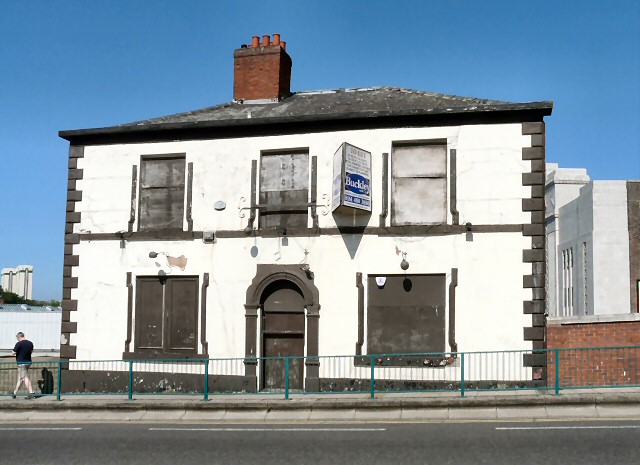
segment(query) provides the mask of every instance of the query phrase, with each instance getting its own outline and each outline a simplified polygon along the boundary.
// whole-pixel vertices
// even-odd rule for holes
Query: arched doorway
[[[284,364],[280,369],[276,365],[272,376],[269,367],[258,370],[259,357],[270,356],[307,356],[293,362],[290,367],[290,388],[316,392],[319,388],[319,362],[318,356],[319,323],[319,292],[314,283],[314,276],[308,269],[298,265],[286,265],[258,264],[255,277],[247,290],[245,307],[246,329],[245,354],[245,376],[253,380],[257,389],[268,387],[277,388],[281,384],[275,384],[278,378],[284,388]],[[277,369],[282,370],[282,376],[278,375]]]
[[[304,366],[303,361],[305,342],[305,305],[302,291],[291,281],[282,279],[269,284],[262,293],[260,300],[261,308],[261,355],[266,359],[262,362],[260,387],[270,390],[285,388],[287,373],[286,361],[279,357],[294,357],[289,360],[288,372],[290,389],[303,389]]]

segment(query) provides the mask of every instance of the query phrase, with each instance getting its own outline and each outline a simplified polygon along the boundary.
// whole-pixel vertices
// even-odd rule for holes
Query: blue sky
[[[640,179],[640,1],[407,1],[345,0],[256,2],[212,1],[0,1],[0,184],[3,198],[0,234],[0,267],[34,264],[34,299],[61,299],[61,291],[68,143],[57,136],[59,130],[107,126],[206,107],[233,99],[233,50],[257,35],[280,33],[293,60],[292,91],[348,87],[395,86],[467,96],[520,102],[554,100],[554,113],[547,121],[547,160],[565,167],[586,167],[593,179]]]

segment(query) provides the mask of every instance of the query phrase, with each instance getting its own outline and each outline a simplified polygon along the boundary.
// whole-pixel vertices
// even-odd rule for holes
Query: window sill
[[[141,229],[132,233],[124,233],[124,239],[128,239],[127,234],[137,239],[192,239],[197,238],[193,231],[186,230],[175,228],[167,228],[163,229]],[[198,237],[202,237],[202,233],[200,233]]]

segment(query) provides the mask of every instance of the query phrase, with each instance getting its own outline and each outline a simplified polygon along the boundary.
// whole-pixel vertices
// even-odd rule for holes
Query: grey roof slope
[[[187,112],[104,128],[61,131],[60,136],[64,138],[81,135],[135,132],[149,130],[204,127],[239,126],[275,123],[335,120],[357,118],[375,118],[389,116],[404,116],[436,114],[477,113],[499,111],[536,110],[550,115],[553,103],[549,101],[520,103],[464,97],[393,87],[374,87],[370,88],[342,89],[298,92],[279,102],[232,102]]]

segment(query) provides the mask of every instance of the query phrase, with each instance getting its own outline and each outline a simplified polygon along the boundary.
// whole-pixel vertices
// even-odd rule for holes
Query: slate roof
[[[70,140],[76,136],[119,134],[145,131],[234,126],[246,126],[295,122],[334,121],[339,120],[410,116],[518,111],[529,110],[539,112],[544,116],[550,114],[553,106],[552,101],[518,103],[465,97],[393,87],[375,87],[369,88],[342,89],[298,92],[278,102],[232,102],[187,112],[104,128],[73,130],[60,132],[61,137]]]

